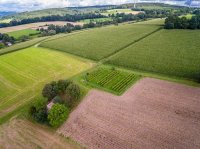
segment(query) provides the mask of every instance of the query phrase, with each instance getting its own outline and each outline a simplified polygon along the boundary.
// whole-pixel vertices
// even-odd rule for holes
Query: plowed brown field
[[[75,111],[73,111],[68,120],[58,131],[68,137],[70,137],[89,148],[114,149],[130,149],[134,148],[141,149],[170,149],[174,148],[179,149],[200,149],[200,88],[197,88],[149,78],[142,79],[122,96],[115,96],[111,94],[96,90],[92,90],[78,107]]]

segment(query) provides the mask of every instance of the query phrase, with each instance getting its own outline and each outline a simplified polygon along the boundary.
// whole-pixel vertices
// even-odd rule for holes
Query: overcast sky
[[[118,4],[127,3],[135,0],[0,0],[0,11],[27,11],[40,9],[49,8],[65,7],[76,6],[88,6],[97,5]]]

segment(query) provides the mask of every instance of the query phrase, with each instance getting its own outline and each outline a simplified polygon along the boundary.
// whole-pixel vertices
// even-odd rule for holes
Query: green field
[[[92,86],[95,87],[114,93],[118,95],[120,95],[129,87],[141,77],[138,75],[136,75],[130,72],[120,70],[115,68],[102,66],[100,67],[93,69],[95,70],[90,71],[83,76],[83,80],[84,78],[86,82],[87,83]]]
[[[93,23],[100,22],[111,21],[114,19],[110,18],[98,18],[94,19],[87,19],[79,21],[80,22],[85,23],[83,24],[87,24],[91,22],[95,22]]]
[[[119,51],[128,45],[133,43],[139,39],[144,37],[153,32],[159,28],[160,28],[160,20],[157,20],[153,21],[149,21],[132,24],[124,24],[117,26],[109,26],[101,28],[98,28],[82,32],[69,36],[68,36],[54,40],[43,42],[40,46],[54,49],[64,51],[87,58],[94,60],[100,60],[111,55],[116,52]],[[152,22],[156,22],[153,25]],[[147,23],[149,22],[150,24]]]
[[[53,80],[66,79],[87,69],[92,66],[91,62],[78,58],[78,59],[71,56],[65,53],[47,49],[41,48],[31,47],[26,49],[8,54],[0,56],[0,114],[0,118],[11,112],[20,106],[26,103],[31,101],[35,97],[41,94],[41,90],[44,84]],[[1,124],[1,118],[0,121]]]
[[[7,33],[8,35],[13,37],[17,39],[21,38],[20,37],[25,35],[26,36],[31,36],[31,34],[32,34],[36,35],[40,33],[41,32],[36,30],[30,29],[22,29],[24,30],[15,31]]]
[[[13,19],[2,19],[4,20],[0,20],[0,23],[8,23]]]
[[[132,69],[137,70],[155,73],[171,76],[197,80],[200,76],[200,54],[199,50],[200,44],[199,40],[200,38],[200,31],[196,30],[195,31],[191,30],[161,30],[133,45],[127,48],[113,56],[107,63]]]

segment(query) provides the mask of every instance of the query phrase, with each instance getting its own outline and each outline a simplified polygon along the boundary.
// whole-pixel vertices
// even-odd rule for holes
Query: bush
[[[59,103],[55,104],[54,104],[49,112],[48,119],[50,125],[54,127],[58,127],[60,125],[67,119],[69,112],[68,108],[61,104],[57,104]]]
[[[39,99],[34,105],[30,107],[29,112],[29,113],[32,117],[32,118],[38,122],[43,123],[47,122],[47,110],[46,106],[47,102],[43,99]]]

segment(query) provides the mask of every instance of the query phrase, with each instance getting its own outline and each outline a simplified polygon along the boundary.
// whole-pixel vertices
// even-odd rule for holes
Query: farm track
[[[200,109],[199,111],[200,102],[199,98],[200,94],[200,89],[198,88],[182,85],[175,83],[148,78],[141,80],[124,94],[121,96],[117,96],[104,92],[96,90],[92,90],[78,107],[71,114],[68,120],[57,131],[67,137],[70,137],[89,148],[112,149],[110,148],[121,149],[142,149],[144,148],[153,149],[157,148],[162,149],[178,148],[176,149],[190,149],[188,148],[196,149],[200,148]]]
[[[161,27],[152,32],[136,40],[135,40],[132,42],[124,46],[117,50],[113,53],[112,53],[101,60],[100,59],[99,63],[104,63],[109,59],[116,55],[125,49],[133,45],[146,38],[163,29],[163,27]]]

